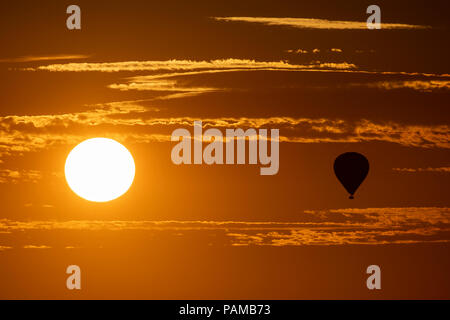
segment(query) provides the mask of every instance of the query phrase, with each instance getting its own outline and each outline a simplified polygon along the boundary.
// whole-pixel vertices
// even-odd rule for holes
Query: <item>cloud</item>
[[[315,69],[313,68],[311,69],[298,70],[298,71],[311,72],[322,72],[327,73],[331,72],[350,73],[358,74],[377,75],[399,76],[422,77],[445,78],[450,78],[450,74],[443,74],[427,73],[415,72],[393,71],[377,71],[361,70],[349,69],[341,68],[341,70],[337,69]],[[353,84],[350,86],[367,86],[367,84]],[[321,65],[326,65],[329,63],[324,63]],[[342,63],[337,64],[342,66]],[[318,63],[320,67],[320,62],[318,62]]]
[[[183,237],[185,231],[222,233],[228,240],[229,245],[299,246],[306,245],[341,245],[356,244],[375,245],[401,243],[405,244],[435,242],[450,242],[450,208],[426,207],[403,207],[398,208],[357,208],[322,210],[309,210],[298,215],[298,221],[294,222],[272,221],[136,221],[89,221],[85,220],[67,221],[14,221],[6,219],[0,220],[0,232],[24,233],[38,230],[48,232],[56,230],[87,231],[93,232],[100,231],[123,231],[138,230],[150,232],[163,232],[172,231]],[[31,248],[43,248],[48,246],[27,246]]]
[[[426,148],[450,148],[450,127],[446,125],[408,125],[391,122],[375,122],[367,120],[349,121],[338,119],[316,118],[273,117],[263,118],[233,117],[204,118],[200,119],[192,117],[158,117],[158,109],[151,107],[143,107],[140,101],[124,101],[92,106],[91,110],[81,112],[51,115],[16,116],[18,115],[0,117],[0,157],[20,155],[26,152],[33,152],[64,145],[74,145],[92,136],[92,131],[97,136],[106,136],[122,142],[142,143],[155,142],[169,142],[172,131],[181,127],[192,128],[194,120],[203,120],[204,129],[214,127],[223,130],[227,128],[269,128],[275,128],[280,129],[280,141],[294,143],[352,143],[376,141],[394,143],[409,147]],[[20,173],[4,171],[2,175],[3,180],[7,179],[11,180]],[[32,178],[30,171],[27,177]],[[192,92],[183,92],[188,95]]]
[[[173,94],[160,97],[160,98],[165,99],[170,99],[196,95],[227,90],[225,89],[216,88],[200,87],[184,87],[178,84],[177,80],[164,80],[160,79],[154,80],[146,80],[142,79],[137,81],[124,84],[112,84],[108,86],[108,88],[115,89],[122,91],[128,91],[132,90],[143,91],[170,91],[178,92],[178,94]]]
[[[309,18],[299,18],[277,17],[213,17],[214,20],[228,22],[236,22],[257,23],[269,26],[285,26],[303,29],[324,29],[331,30],[329,29],[346,30],[367,30],[367,22],[349,21],[343,21]],[[391,23],[383,23],[381,25],[382,29],[425,29],[432,28],[428,26]]]
[[[417,80],[415,81],[391,82],[383,82],[378,84],[384,89],[389,90],[403,88],[408,88],[413,89],[419,91],[429,92],[440,89],[444,89],[449,90],[450,88],[450,81],[431,80],[427,81],[421,81]]]
[[[320,67],[314,64],[306,65],[301,65],[291,64],[285,61],[258,61],[247,59],[238,59],[231,58],[206,61],[180,60],[152,61],[129,61],[119,62],[97,63],[76,63],[54,64],[43,66],[39,66],[35,68],[26,68],[23,70],[34,71],[69,72],[120,72],[127,71],[131,72],[142,71],[159,71],[163,70],[170,71],[214,70],[228,69],[243,70],[263,69],[288,70],[310,69]],[[354,67],[351,63],[346,65]]]
[[[220,89],[216,88],[209,90],[202,91],[197,88],[193,88],[198,90],[191,91],[187,90],[184,92],[180,92],[161,96],[155,97],[155,100],[163,100],[178,99],[182,98],[191,97],[206,93],[216,92],[221,91]]]
[[[205,93],[224,91],[229,90],[225,88],[199,87],[186,87],[180,84],[178,80],[167,80],[170,79],[185,76],[233,72],[241,71],[264,70],[267,69],[220,69],[218,70],[206,70],[194,71],[174,72],[141,76],[138,76],[126,78],[127,83],[108,85],[108,88],[123,91],[135,90],[140,91],[159,91],[178,92],[167,95],[156,97],[155,100],[162,99],[172,99],[193,96]]]
[[[50,246],[42,245],[26,245],[22,247],[25,249],[48,249],[52,248]]]
[[[395,123],[389,123],[379,124],[366,120],[362,120],[355,128],[354,135],[362,141],[382,141],[396,143],[406,146],[412,147],[433,148],[450,148],[450,126],[446,125],[429,126],[413,125],[403,125]]]
[[[309,53],[309,51],[308,50],[300,49],[292,49],[285,51],[289,53],[305,54]],[[343,53],[342,49],[336,48],[332,48],[328,50],[331,52]],[[310,52],[316,54],[321,52],[321,50],[317,48],[313,49]]]
[[[91,57],[87,55],[49,55],[47,56],[26,56],[15,58],[4,59],[0,59],[0,62],[18,63],[25,62],[50,61],[48,60],[68,60],[85,59]]]
[[[393,75],[421,77],[450,78],[450,74],[440,74],[413,72],[393,71],[381,71],[359,70],[355,64],[347,62],[324,62],[316,61],[310,64],[293,64],[286,61],[259,61],[247,59],[225,59],[205,61],[181,60],[151,61],[131,61],[100,63],[71,63],[55,64],[40,66],[33,68],[21,68],[25,71],[75,72],[123,72],[158,71],[165,71],[168,73],[135,77],[149,80],[164,79],[181,76],[228,72],[249,71],[278,71],[301,72],[320,72],[327,73],[331,72],[348,73],[382,75]],[[118,89],[127,90],[128,86],[124,86],[119,84],[113,84],[112,87]],[[151,84],[157,88],[164,86],[169,87],[174,84],[162,83],[161,85]],[[142,84],[137,84],[136,88],[142,87]]]
[[[342,63],[320,63],[318,64],[319,68],[328,69],[345,70],[349,70],[355,68],[355,66],[354,64],[350,64],[345,62],[340,62]]]
[[[446,173],[450,173],[450,167],[434,167],[436,168],[430,167],[426,167],[428,168],[393,168],[394,171],[401,172],[409,173],[422,172],[431,172]]]
[[[429,234],[424,234],[422,230],[412,231],[335,231],[331,233],[327,231],[306,230],[292,230],[288,233],[278,232],[271,232],[266,234],[260,233],[256,237],[248,234],[237,234],[229,233],[228,235],[235,238],[237,240],[233,245],[241,246],[246,245],[285,246],[295,246],[318,245],[324,246],[347,245],[375,245],[398,244],[406,244],[442,242],[450,242],[450,239],[439,239],[435,240],[423,239],[424,236],[432,236],[440,230],[429,230]]]
[[[54,205],[48,204],[43,204],[38,206],[41,206],[39,207],[46,208],[54,208]],[[26,203],[25,202],[24,207],[29,208],[37,205],[34,204],[32,203]]]
[[[171,94],[161,95],[154,99],[170,99],[188,97],[208,93],[230,91],[234,88],[194,86],[186,86],[182,80],[172,78],[179,78],[197,75],[231,72],[270,71],[300,71],[323,72],[338,72],[363,73],[375,74],[377,72],[371,72],[360,70],[354,70],[355,65],[346,62],[334,63],[317,61],[314,65],[314,69],[301,69],[295,70],[277,69],[234,69],[208,70],[184,72],[177,72],[161,74],[137,76],[126,78],[126,83],[116,83],[108,85],[109,89],[124,91],[142,91],[165,92],[176,92]],[[411,89],[423,92],[431,92],[439,90],[446,90],[450,89],[450,81],[446,80],[413,80],[411,81],[385,81],[370,83],[353,83],[337,86],[346,88],[351,87],[362,87],[375,88],[384,90],[407,89]],[[395,75],[446,77],[449,75],[413,74],[407,74],[400,72]],[[379,75],[392,75],[393,73],[380,72]]]
[[[350,84],[349,87],[365,87],[381,89],[385,90],[408,89],[424,92],[430,92],[438,90],[450,90],[450,81],[446,80],[413,80],[411,81],[383,81],[370,83],[360,84]]]
[[[273,231],[263,230],[252,232],[229,232],[228,235],[234,239],[233,245],[295,246],[314,245],[325,245],[329,246],[340,245],[370,245],[405,244],[443,242],[450,242],[450,208],[407,208],[378,208],[322,210],[316,211],[312,210],[305,212],[322,221],[331,221],[322,225],[318,222],[316,226],[294,227],[288,230],[277,230]]]
[[[81,112],[50,115],[17,116],[13,115],[0,117],[0,156],[8,156],[50,148],[56,145],[75,144],[90,136],[82,128],[101,128],[96,133],[106,132],[109,137],[119,140],[129,139],[136,142],[169,141],[171,132],[175,127],[184,126],[190,127],[196,118],[184,117],[159,118],[154,116],[158,109],[142,107],[141,101],[124,101],[93,106],[93,109]],[[279,117],[264,118],[218,118],[202,119],[206,127],[240,127],[249,128],[274,127],[280,129],[282,134],[280,138],[281,142],[308,143],[352,143],[374,141],[390,142],[412,147],[433,148],[449,148],[449,127],[445,125],[441,126],[411,126],[394,123],[377,123],[366,120],[348,122],[338,119],[318,119]],[[228,89],[224,88],[196,87],[186,87],[179,83],[177,77],[227,72],[262,70],[292,71],[353,72],[371,73],[367,71],[353,70],[357,66],[345,62],[339,63],[316,62],[309,65],[295,65],[284,61],[274,62],[259,62],[252,60],[232,59],[201,61],[180,60],[101,63],[78,63],[60,64],[38,67],[37,70],[63,71],[102,71],[106,72],[148,70],[168,70],[168,73],[139,76],[126,78],[126,82],[111,84],[109,88],[123,91],[134,90],[164,91],[171,93],[154,99],[171,99]],[[430,74],[381,72],[384,74],[438,76]],[[448,83],[448,81],[431,80],[432,83]],[[9,172],[3,174],[3,180],[11,176]],[[445,78],[450,75],[437,75]]]
[[[3,183],[13,183],[26,182],[37,183],[43,176],[41,172],[36,170],[23,170],[17,171],[19,170],[0,169],[0,184]]]
[[[303,54],[307,54],[308,52],[307,50],[301,49],[290,49],[285,52],[292,53]]]
[[[138,104],[143,100],[137,101],[129,101],[115,102],[99,105],[92,105],[93,109],[87,111],[72,113],[67,113],[52,115],[35,115],[31,116],[23,115],[20,116],[12,115],[0,117],[0,157],[24,154],[24,152],[33,152],[54,147],[59,145],[76,144],[88,138],[93,134],[81,129],[87,127],[94,128],[98,126],[108,126],[114,129],[105,130],[109,137],[122,140],[122,135],[115,131],[120,127],[126,127],[141,124],[139,117],[127,119],[130,115],[144,113],[150,113],[157,112],[158,108],[147,108]],[[9,173],[4,173],[4,175],[9,175]]]
[[[52,126],[61,126],[66,127],[73,123],[89,125],[97,125],[102,123],[117,124],[126,124],[126,119],[118,119],[116,123],[115,119],[108,116],[117,115],[126,115],[132,113],[139,113],[151,111],[158,111],[158,109],[154,108],[149,109],[139,105],[137,101],[128,102],[127,100],[122,102],[115,102],[98,105],[94,105],[95,108],[88,111],[73,113],[67,113],[51,115],[37,115],[29,116],[25,115],[21,116],[12,115],[8,116],[0,117],[0,124],[5,129],[9,129],[14,125],[22,126],[31,125],[35,128],[42,128]]]

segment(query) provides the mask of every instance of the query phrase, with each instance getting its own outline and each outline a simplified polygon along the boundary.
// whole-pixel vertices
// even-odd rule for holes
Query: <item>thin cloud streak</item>
[[[206,93],[221,91],[226,89],[213,88],[203,87],[183,87],[178,85],[177,81],[173,80],[149,80],[145,81],[133,82],[125,84],[112,84],[108,86],[108,88],[115,89],[122,91],[136,90],[137,91],[172,91],[188,93],[194,94],[196,95]]]
[[[450,90],[450,81],[444,80],[413,80],[411,81],[383,81],[371,83],[361,84],[351,84],[348,86],[359,87],[364,87],[381,89],[386,90],[407,89],[411,89],[416,91],[425,92],[431,92],[439,90]]]
[[[0,62],[16,63],[29,62],[45,61],[58,60],[69,60],[86,59],[90,57],[89,55],[50,55],[46,56],[26,56],[15,58],[4,59],[0,59]]]
[[[425,168],[393,168],[393,171],[408,173],[425,172],[447,173],[450,173],[450,167],[429,167]]]
[[[52,247],[45,245],[26,245],[22,247],[25,249],[49,249]]]
[[[213,17],[213,19],[217,21],[234,22],[259,23],[268,26],[285,26],[302,29],[322,29],[329,30],[333,29],[338,30],[367,30],[367,22],[330,20],[325,19],[307,18],[272,17]],[[381,25],[382,29],[425,29],[432,28],[429,26],[394,23],[383,23]]]

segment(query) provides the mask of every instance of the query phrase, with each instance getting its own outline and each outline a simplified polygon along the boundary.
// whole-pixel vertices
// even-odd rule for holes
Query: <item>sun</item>
[[[93,138],[84,141],[77,145],[69,154],[66,160],[65,167],[65,174],[66,180],[71,190],[84,199],[95,202],[105,202],[113,200],[123,195],[129,189],[133,182],[135,174],[135,165],[134,160],[130,152],[121,144],[114,140],[106,138]]]

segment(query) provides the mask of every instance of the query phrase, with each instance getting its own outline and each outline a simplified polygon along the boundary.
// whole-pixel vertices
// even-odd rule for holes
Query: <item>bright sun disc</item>
[[[130,187],[134,179],[135,173],[135,164],[132,156],[128,150],[121,144],[112,139],[102,138],[92,138],[84,141],[77,145],[68,155],[65,165],[65,177],[70,188],[79,196],[87,200],[97,202],[106,202],[117,198],[124,194]]]

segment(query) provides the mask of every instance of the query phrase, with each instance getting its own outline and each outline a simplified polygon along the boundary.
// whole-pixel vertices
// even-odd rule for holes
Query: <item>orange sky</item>
[[[251,299],[450,298],[449,266],[450,216],[448,195],[450,167],[449,91],[450,81],[448,22],[444,14],[446,1],[435,1],[432,5],[419,1],[379,1],[385,30],[365,30],[367,1],[228,1],[224,4],[205,1],[158,3],[147,1],[76,1],[82,12],[82,30],[70,32],[65,26],[67,1],[9,1],[1,11],[0,34],[2,45],[0,56],[0,298]],[[171,160],[170,134],[179,127],[192,131],[193,120],[202,120],[206,128],[280,129],[280,171],[274,176],[260,176],[259,165],[174,165]],[[80,142],[91,137],[110,137],[124,144],[133,155],[136,165],[135,182],[127,193],[115,201],[99,204],[80,199],[69,189],[64,177],[64,162],[71,149]],[[332,162],[341,152],[360,152],[370,160],[370,173],[351,202],[334,175]],[[83,289],[79,292],[67,291],[65,268],[72,263],[81,266]],[[378,264],[382,270],[382,291],[368,291],[365,285],[367,265]]]

